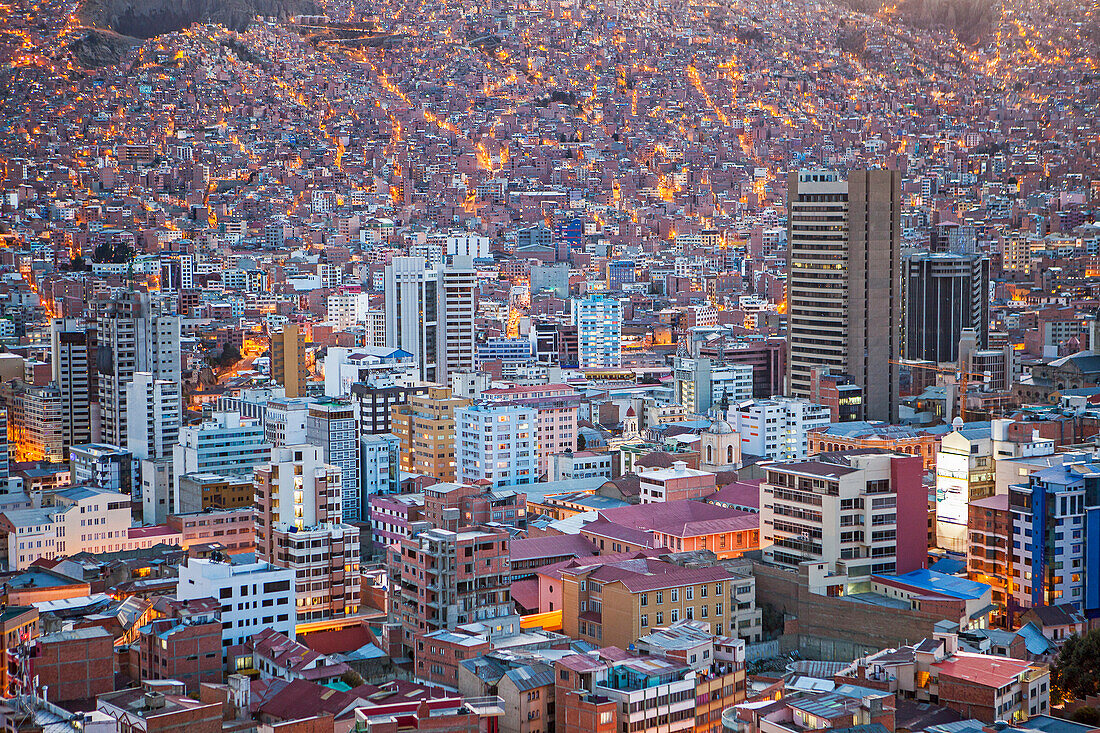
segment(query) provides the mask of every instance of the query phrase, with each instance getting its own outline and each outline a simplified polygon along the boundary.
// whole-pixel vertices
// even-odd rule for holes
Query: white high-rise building
[[[303,444],[272,449],[270,463],[255,470],[256,497],[258,506],[256,533],[257,557],[276,566],[293,569],[295,576],[294,588],[298,623],[355,615],[359,612],[359,529],[342,521],[341,469],[323,461],[321,447]]]
[[[180,348],[180,317],[171,313],[166,300],[153,300],[148,293],[121,291],[103,307],[97,318],[97,359],[99,402],[103,412],[103,438],[108,444],[123,445],[127,437],[126,386],[137,372],[149,372],[156,378],[179,384],[181,379]]]
[[[776,396],[770,399],[752,400],[735,405],[728,410],[728,421],[741,436],[741,451],[743,455],[751,455],[780,460],[802,460],[808,457],[810,430],[827,426],[831,423],[830,408],[801,399]]]
[[[91,439],[91,402],[89,364],[89,329],[81,319],[54,319],[51,325],[51,358],[52,378],[60,391],[62,424],[62,449],[65,455],[71,446],[88,443]]]
[[[496,486],[509,486],[534,483],[539,475],[539,459],[537,447],[538,414],[536,408],[511,404],[482,403],[455,409],[457,476],[458,482],[469,484],[484,479]]]
[[[616,368],[621,366],[622,308],[619,300],[600,294],[595,294],[583,299],[573,300],[573,320],[577,328],[579,367],[583,369]]]
[[[157,459],[170,456],[179,436],[181,425],[181,396],[179,383],[156,378],[149,372],[136,372],[127,386],[127,447],[136,460]]]
[[[384,310],[368,310],[364,315],[364,345],[368,347],[382,348],[386,347],[386,315]]]
[[[683,406],[689,413],[703,415],[712,407],[723,403],[732,404],[752,398],[753,384],[753,366],[749,364],[715,364],[708,358],[680,358],[675,359],[673,400]]]
[[[456,256],[450,266],[429,269],[424,257],[397,257],[385,268],[386,328],[386,346],[407,351],[416,358],[420,366],[420,378],[444,384],[450,371],[475,368],[474,340],[475,293],[477,275],[470,258]]]

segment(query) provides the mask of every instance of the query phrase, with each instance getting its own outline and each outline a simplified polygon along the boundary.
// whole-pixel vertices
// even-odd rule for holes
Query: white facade
[[[331,322],[335,328],[341,331],[347,331],[356,325],[365,321],[369,306],[369,293],[363,292],[337,292],[329,295],[327,299],[327,321]]]
[[[325,384],[325,395],[329,397],[345,397],[351,394],[351,386],[357,382],[377,387],[398,386],[409,386],[419,381],[419,367],[414,356],[402,350],[383,347],[364,347],[353,349],[342,347],[329,347],[323,365]]]
[[[457,233],[448,235],[446,243],[446,256],[451,257],[458,256],[474,258],[488,258],[490,240],[488,236],[472,233]]]
[[[267,627],[294,639],[296,621],[293,598],[294,570],[277,567],[261,561],[241,565],[202,559],[188,558],[180,565],[176,597],[184,601],[206,598],[217,598],[221,604],[223,648],[240,644]]]
[[[583,369],[616,368],[621,366],[622,308],[618,300],[600,295],[596,295],[573,301],[573,319],[578,331],[578,347],[579,367]]]
[[[509,486],[534,483],[538,477],[539,458],[536,444],[537,411],[533,408],[516,405],[479,404],[455,409],[457,474],[458,483],[472,483],[484,479],[496,486]]]
[[[181,423],[181,396],[179,383],[157,378],[150,372],[136,372],[127,387],[127,447],[136,460],[157,459],[169,456],[178,439]]]
[[[611,479],[613,475],[611,452],[604,452],[580,451],[554,454],[549,457],[549,481],[559,481],[600,477]]]
[[[728,421],[741,436],[741,451],[743,455],[752,455],[781,460],[801,460],[808,456],[809,444],[808,435],[811,430],[827,426],[831,423],[830,408],[797,398],[774,397],[766,400],[756,400],[731,407],[728,412]]]
[[[430,270],[424,257],[397,257],[385,268],[386,326],[386,346],[411,353],[420,365],[420,379],[446,384],[448,372],[458,369],[469,369],[475,366],[474,343],[475,294],[477,275],[470,258],[455,256],[452,266]]]
[[[306,443],[306,420],[309,405],[313,400],[309,398],[274,398],[268,401],[264,416],[264,438],[266,443],[273,447]]]

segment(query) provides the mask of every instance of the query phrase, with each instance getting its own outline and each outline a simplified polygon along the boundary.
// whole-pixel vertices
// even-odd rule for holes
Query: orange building
[[[456,479],[455,436],[455,409],[471,404],[469,399],[454,397],[449,387],[434,386],[427,393],[410,396],[408,403],[392,406],[391,430],[400,440],[400,467],[402,471],[432,476],[440,481],[453,483]]]
[[[942,438],[954,429],[949,425],[941,425],[923,429],[877,422],[851,422],[847,423],[835,423],[824,428],[813,430],[808,433],[810,455],[832,452],[872,448],[920,456],[926,471],[935,468],[937,454],[940,450]]]

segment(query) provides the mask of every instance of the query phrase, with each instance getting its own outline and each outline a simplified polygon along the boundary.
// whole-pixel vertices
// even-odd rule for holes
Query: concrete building
[[[446,384],[450,371],[475,368],[475,334],[474,330],[476,273],[471,257],[455,256],[451,265],[429,269],[424,257],[395,257],[385,270],[386,322],[386,346],[413,354],[420,368],[420,379]]]
[[[733,574],[718,566],[689,568],[649,557],[640,561],[629,560],[563,568],[561,572],[563,634],[601,647],[616,646],[626,649],[644,635],[682,620],[696,620],[709,624],[709,633],[758,640],[760,633],[760,611],[755,608],[755,587],[750,577]]]
[[[427,393],[410,395],[406,404],[394,405],[391,415],[392,432],[401,440],[401,470],[431,476],[441,481],[453,481],[457,478],[455,418],[455,410],[470,404],[470,400],[454,397],[447,387],[434,386],[428,388]]]
[[[732,406],[727,413],[727,419],[741,439],[741,454],[754,455],[776,460],[801,460],[809,456],[809,439],[810,431],[830,425],[830,414],[828,408],[803,399],[784,397],[776,397],[769,399],[758,399]]]
[[[322,448],[322,460],[339,468],[341,472],[342,502],[343,519],[350,523],[362,520],[363,506],[360,491],[360,448],[352,405],[348,401],[327,400],[310,404],[307,412],[306,443]]]
[[[691,414],[704,415],[713,407],[724,404],[733,405],[753,397],[753,369],[752,365],[735,363],[715,364],[710,358],[697,358],[677,357],[673,373],[674,377],[673,400],[684,407]]]
[[[71,446],[89,443],[91,439],[91,407],[92,393],[89,373],[94,366],[94,329],[89,329],[83,321],[78,319],[54,319],[51,323],[51,362],[52,378],[60,393],[62,427],[61,432],[63,458],[67,458],[67,452]]]
[[[306,425],[309,405],[313,402],[313,398],[298,398],[272,397],[267,403],[263,416],[264,436],[265,442],[272,447],[278,447],[306,442]]]
[[[243,643],[249,638],[269,627],[294,639],[296,622],[292,589],[295,577],[294,570],[275,566],[261,561],[243,564],[186,557],[179,567],[179,575],[175,596],[182,601],[210,598],[217,599],[221,606],[219,615],[222,623],[220,647],[224,650]]]
[[[270,463],[255,469],[256,500],[258,505],[256,539],[257,557],[273,565],[294,570],[297,622],[304,622],[356,615],[359,610],[359,529],[343,522],[341,470],[323,461],[322,448],[308,444],[272,449]]]
[[[562,481],[585,478],[602,477],[610,480],[613,476],[611,453],[601,453],[590,451],[584,451],[556,453],[550,456],[548,476],[549,481]]]
[[[296,398],[305,396],[309,374],[306,359],[305,332],[299,325],[294,323],[286,323],[282,329],[271,334],[271,379],[283,387],[287,398]]]
[[[684,499],[697,499],[704,498],[717,490],[715,474],[711,472],[689,468],[685,461],[674,461],[670,468],[646,468],[636,467],[640,486],[640,500],[642,504],[668,502]]]
[[[416,635],[477,622],[487,625],[508,624],[513,632],[518,632],[519,624],[510,596],[509,533],[502,528],[484,526],[455,532],[436,528],[423,530],[401,540],[388,548],[387,559],[390,575],[390,620],[400,625],[400,642],[410,657]]]
[[[133,458],[130,452],[111,445],[101,444],[88,444],[72,447],[69,454],[70,470],[73,484],[90,484],[101,489],[122,493],[128,496],[132,495],[132,468]]]
[[[214,473],[227,476],[248,475],[269,456],[270,446],[264,441],[264,424],[255,420],[244,420],[238,412],[215,412],[211,419],[196,425],[181,427],[178,443],[173,450],[174,475],[177,485],[180,476],[190,473]]]
[[[919,457],[880,451],[852,451],[822,455],[806,461],[766,463],[766,478],[760,487],[760,528],[764,559],[793,569],[806,560],[828,563],[831,572],[851,578],[865,577],[873,573],[903,573],[926,565],[928,538],[928,495],[922,483],[923,467]]]
[[[518,405],[535,409],[537,413],[536,421],[537,425],[536,446],[539,459],[538,474],[545,474],[549,469],[550,457],[555,454],[576,449],[577,439],[577,418],[582,397],[568,384],[542,384],[540,385],[484,389],[481,394],[484,400],[494,403]]]
[[[194,472],[179,477],[179,486],[178,495],[179,513],[199,512],[208,509],[232,509],[252,506],[254,502],[254,492],[251,475],[224,475],[212,473]]]
[[[532,408],[514,404],[498,404],[482,402],[455,410],[457,479],[461,483],[474,483],[485,480],[495,487],[535,483],[539,476],[539,463],[536,444],[538,413]]]
[[[961,427],[943,437],[935,462],[937,546],[952,552],[966,553],[968,544],[969,505],[973,502],[993,496],[995,488],[994,461],[990,427],[984,424]]]
[[[133,291],[122,291],[104,306],[97,316],[97,367],[98,401],[102,410],[104,443],[123,446],[127,438],[127,398],[126,387],[136,372],[150,372],[154,377],[179,385],[181,378],[180,347],[180,317],[170,312],[168,300],[154,299],[150,294]]]
[[[1100,465],[1081,456],[1066,458],[1061,465],[1041,469],[1031,474],[1026,482],[1010,486],[1009,505],[1013,516],[1014,538],[1012,553],[1012,593],[1018,608],[1070,604],[1090,617],[1100,610]]]
[[[810,368],[822,365],[849,376],[863,390],[866,417],[894,422],[898,416],[899,368],[890,362],[900,356],[901,295],[900,290],[901,257],[900,252],[901,173],[889,170],[851,171],[846,181],[831,171],[791,171],[788,178],[788,258],[790,274],[787,284],[788,320],[788,395],[810,398]]]
[[[617,368],[621,366],[622,314],[622,306],[619,300],[603,294],[594,294],[582,299],[572,300],[572,320],[577,329],[579,364],[580,369]]]
[[[931,361],[936,363],[957,361],[959,341],[965,328],[975,331],[977,349],[988,349],[989,311],[989,258],[985,256],[943,253],[916,253],[905,258],[903,266],[904,315],[903,355],[906,359]]]
[[[369,498],[373,495],[381,493],[396,493],[399,489],[400,455],[400,439],[395,435],[387,433],[372,435],[363,435],[359,436],[360,466],[360,505],[362,509],[362,520],[367,522],[369,510]]]

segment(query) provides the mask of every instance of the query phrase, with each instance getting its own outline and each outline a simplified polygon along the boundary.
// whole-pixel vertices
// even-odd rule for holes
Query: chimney
[[[150,711],[163,709],[165,706],[165,698],[163,694],[158,692],[146,692],[144,696],[145,710]]]

